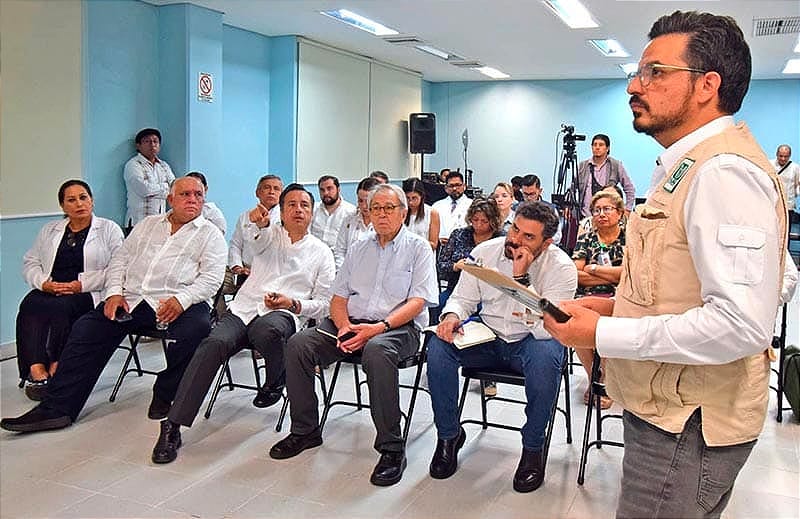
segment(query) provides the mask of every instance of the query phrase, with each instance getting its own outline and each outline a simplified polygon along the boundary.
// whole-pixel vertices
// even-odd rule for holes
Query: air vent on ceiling
[[[753,36],[767,36],[783,34],[790,34],[800,32],[800,15],[795,17],[773,18],[757,18],[753,19]]]
[[[389,43],[401,45],[412,45],[425,44],[422,40],[417,37],[413,35],[392,35],[388,36],[383,36],[382,39]]]
[[[448,63],[457,67],[466,68],[477,68],[483,66],[480,62],[473,60],[463,60],[459,61],[455,60],[448,60]]]

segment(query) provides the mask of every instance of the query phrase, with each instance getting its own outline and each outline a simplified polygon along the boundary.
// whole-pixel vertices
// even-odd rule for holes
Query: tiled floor
[[[209,421],[200,416],[191,429],[185,429],[177,462],[156,467],[149,458],[158,433],[158,423],[145,418],[153,377],[128,377],[115,404],[107,401],[124,355],[119,351],[106,369],[78,422],[67,430],[28,435],[0,432],[0,517],[296,517],[501,518],[536,517],[613,518],[619,483],[622,449],[609,447],[591,451],[585,486],[576,485],[585,407],[580,402],[587,381],[581,370],[576,370],[568,396],[573,404],[573,444],[566,444],[564,420],[558,419],[553,436],[545,484],[533,494],[517,494],[510,483],[519,455],[520,443],[518,433],[469,426],[458,472],[450,480],[433,480],[426,474],[436,438],[428,398],[421,395],[413,421],[408,450],[409,466],[400,484],[387,488],[372,487],[367,480],[378,455],[371,448],[374,435],[368,412],[335,408],[325,429],[323,446],[286,461],[271,460],[267,454],[269,447],[286,434],[273,431],[280,408],[256,409],[250,404],[253,394],[245,389],[222,393]],[[775,397],[773,392],[766,427],[739,479],[730,505],[723,516],[727,519],[796,517],[800,516],[800,426],[785,412],[783,424],[775,423]],[[32,406],[17,387],[15,361],[0,362],[1,415],[14,417]],[[253,374],[248,354],[237,356],[232,363],[236,378],[250,380]],[[498,403],[496,418],[520,423],[521,407]],[[164,358],[157,343],[143,345],[143,363],[152,366]],[[345,371],[337,389],[337,396],[352,392],[352,377]],[[465,414],[478,414],[478,396],[471,394]],[[798,306],[793,304],[792,339],[796,344]],[[518,388],[500,385],[501,395],[521,395]],[[608,437],[621,435],[619,425],[608,426]],[[411,380],[411,370],[405,370],[403,379]]]

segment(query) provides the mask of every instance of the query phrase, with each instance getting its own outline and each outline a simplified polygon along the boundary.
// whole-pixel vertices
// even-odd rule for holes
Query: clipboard
[[[571,316],[561,310],[547,299],[542,297],[533,289],[520,284],[512,278],[496,270],[473,263],[466,262],[462,265],[462,270],[489,284],[523,305],[536,315],[541,317],[545,311],[553,316],[558,322],[566,322]]]

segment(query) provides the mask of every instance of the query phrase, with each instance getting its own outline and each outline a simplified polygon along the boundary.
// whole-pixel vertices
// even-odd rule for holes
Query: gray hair
[[[375,195],[380,192],[389,191],[397,197],[404,210],[408,210],[408,205],[406,196],[403,190],[398,186],[391,184],[378,184],[369,191],[367,202],[368,206],[370,206]]]

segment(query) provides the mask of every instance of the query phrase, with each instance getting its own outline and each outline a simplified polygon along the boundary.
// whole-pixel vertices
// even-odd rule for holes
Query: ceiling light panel
[[[337,9],[339,10],[323,11],[319,13],[351,26],[365,31],[377,36],[386,36],[399,34],[399,32],[393,29],[351,11],[344,9]]]
[[[543,3],[568,26],[573,29],[592,28],[600,27],[585,6],[578,0],[543,0]]]
[[[630,57],[630,55],[618,41],[614,39],[591,39],[586,41],[606,57],[616,57],[621,58]]]

